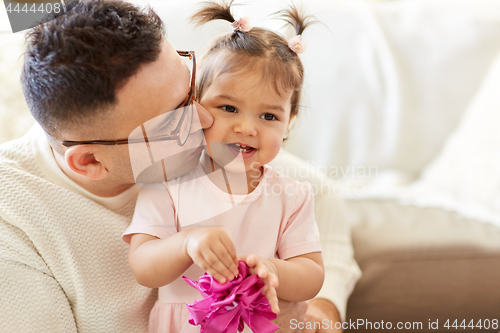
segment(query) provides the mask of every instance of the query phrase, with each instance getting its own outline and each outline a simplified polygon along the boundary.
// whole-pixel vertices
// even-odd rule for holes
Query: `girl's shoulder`
[[[308,181],[302,182],[297,180],[289,176],[284,174],[283,171],[268,165],[264,165],[264,175],[263,180],[265,179],[270,186],[278,187],[276,186],[282,186],[291,190],[294,189],[298,191],[304,192],[311,192],[311,185]]]

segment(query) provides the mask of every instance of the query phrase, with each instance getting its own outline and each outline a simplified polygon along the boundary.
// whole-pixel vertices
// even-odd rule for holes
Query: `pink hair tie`
[[[250,22],[249,18],[245,17],[241,17],[243,18],[240,18],[231,23],[234,32],[235,31],[248,32],[253,28]]]
[[[305,42],[303,42],[301,37],[302,36],[298,35],[289,40],[288,43],[289,48],[296,53],[299,54],[303,53],[306,49],[306,45]]]

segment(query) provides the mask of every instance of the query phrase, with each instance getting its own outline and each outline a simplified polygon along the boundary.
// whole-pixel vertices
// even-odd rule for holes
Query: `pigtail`
[[[215,1],[207,1],[203,3],[204,7],[200,10],[191,16],[190,21],[194,23],[196,27],[198,27],[213,20],[225,20],[231,23],[233,23],[235,20],[230,10],[234,0],[223,0],[219,3]]]
[[[295,31],[298,36],[302,35],[303,31],[312,24],[316,23],[318,22],[314,16],[304,15],[303,11],[294,5],[290,5],[289,7],[283,10],[279,11],[275,13],[278,18],[286,22],[293,27]]]

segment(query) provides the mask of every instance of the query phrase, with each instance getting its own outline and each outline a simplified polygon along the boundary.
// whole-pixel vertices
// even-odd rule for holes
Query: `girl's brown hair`
[[[275,91],[279,94],[283,91],[293,90],[291,105],[291,117],[295,116],[298,112],[304,73],[303,65],[297,54],[289,48],[288,43],[283,37],[272,31],[260,28],[253,28],[250,32],[235,31],[230,34],[218,38],[204,56],[198,81],[197,96],[200,100],[205,92],[217,76],[226,73],[235,73],[243,69],[262,70],[263,78],[268,82],[272,82]],[[235,19],[231,13],[231,6],[234,0],[222,0],[222,2],[208,1],[204,3],[204,7],[192,16],[191,20],[198,26],[202,25],[210,21],[220,19],[233,23]],[[292,25],[299,36],[312,22],[310,17],[304,17],[293,5],[286,9],[277,13],[283,20]]]

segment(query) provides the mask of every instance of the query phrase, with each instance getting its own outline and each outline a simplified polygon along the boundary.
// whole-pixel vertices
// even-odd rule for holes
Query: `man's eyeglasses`
[[[66,147],[70,147],[78,145],[88,145],[92,144],[103,145],[121,145],[139,143],[145,143],[162,141],[177,140],[178,146],[183,146],[186,142],[190,133],[193,116],[193,109],[192,105],[194,98],[196,71],[196,63],[194,51],[177,51],[178,54],[183,57],[187,57],[192,61],[192,65],[190,86],[190,90],[184,101],[174,110],[167,113],[173,114],[182,110],[182,114],[174,130],[164,135],[161,135],[149,137],[146,134],[146,130],[143,123],[141,126],[143,135],[143,138],[130,139],[132,138],[116,140],[101,140],[79,141],[63,141],[62,145]]]

